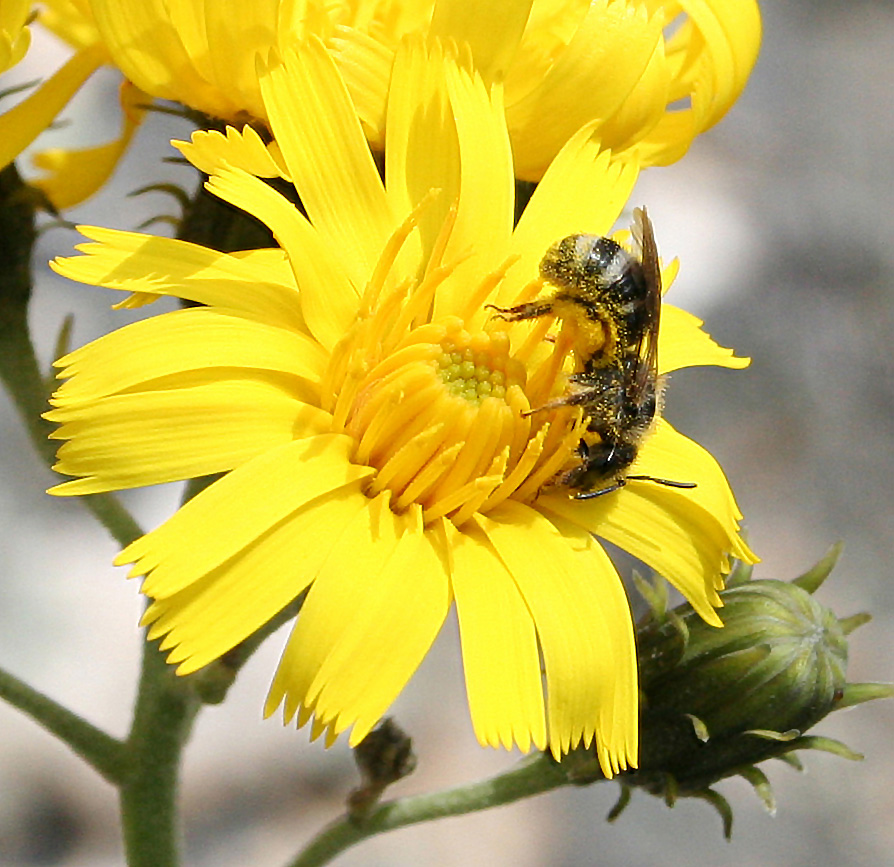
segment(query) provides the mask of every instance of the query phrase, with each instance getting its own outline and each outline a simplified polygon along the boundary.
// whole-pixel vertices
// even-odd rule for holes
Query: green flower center
[[[507,385],[506,356],[485,351],[475,351],[470,346],[460,350],[452,341],[444,341],[442,345],[443,351],[436,361],[440,376],[450,394],[460,397],[474,404],[480,404],[483,399],[490,397],[501,399],[505,398]]]

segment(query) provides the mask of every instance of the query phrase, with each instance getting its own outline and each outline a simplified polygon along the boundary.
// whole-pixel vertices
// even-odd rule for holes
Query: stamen
[[[514,353],[514,357],[527,366],[536,352],[541,349],[549,331],[553,324],[552,318],[548,316],[544,316],[534,321],[529,333],[518,350]]]
[[[369,321],[363,337],[363,344],[367,351],[377,358],[381,357],[389,351],[391,347],[386,346],[386,341],[390,341],[393,321],[406,301],[407,295],[412,293],[414,282],[412,278],[407,278],[388,292],[373,316]]]
[[[355,401],[360,385],[367,373],[362,355],[358,353],[352,353],[353,358],[347,359],[348,369],[336,394],[335,405],[332,411],[334,429],[338,431],[344,430],[347,422],[348,415]]]
[[[426,408],[430,407],[441,398],[435,383],[430,383],[426,389],[417,392],[400,390],[401,397],[393,408],[388,411],[375,439],[369,442],[369,456],[367,462],[378,467],[387,460],[387,456],[396,452],[424,426],[437,416],[433,413],[427,413]]]
[[[515,434],[510,453],[510,465],[514,464],[524,452],[531,435],[532,422],[529,411],[530,405],[523,389],[517,385],[513,385],[507,388],[506,401],[517,421],[515,428]]]
[[[406,487],[395,503],[395,508],[399,511],[405,508],[414,501],[420,501],[454,462],[463,445],[462,441],[455,443],[435,456],[416,476]]]
[[[506,258],[501,265],[484,277],[476,289],[471,292],[462,313],[463,319],[470,320],[482,308],[488,298],[493,297],[493,292],[499,283],[503,281],[508,271],[521,257],[517,254]]]
[[[438,194],[439,190],[433,189],[423,197],[419,203],[391,235],[384,247],[371,277],[365,288],[359,307],[359,318],[365,318],[371,315],[381,291],[385,284],[388,275],[394,267],[399,254],[410,234],[418,226],[420,216],[425,209],[429,207]]]
[[[377,474],[367,491],[367,496],[375,496],[387,487],[394,491],[400,491],[415,477],[442,445],[449,431],[449,426],[445,423],[441,423],[424,430],[412,437],[402,446],[396,449]]]
[[[500,482],[501,478],[482,477],[471,481],[425,509],[426,522],[430,523],[438,518],[443,517],[460,508],[469,500],[484,492],[483,500]]]
[[[484,502],[488,500],[503,482],[505,477],[506,463],[509,450],[505,449],[495,457],[487,474],[480,479],[488,484],[479,485],[479,491],[450,517],[455,526],[459,526],[466,522],[474,513],[480,510]]]
[[[529,475],[525,481],[516,491],[516,498],[523,500],[533,499],[547,483],[553,479],[568,462],[574,453],[580,438],[581,413],[578,407],[576,421],[560,439],[562,427],[558,417],[549,426],[543,446],[542,454],[547,456],[543,463]]]
[[[521,458],[515,465],[503,482],[487,499],[482,505],[482,510],[489,510],[495,507],[512,495],[525,480],[533,469],[543,452],[543,445],[548,429],[543,427],[529,440]]]
[[[442,263],[444,254],[455,226],[458,212],[458,204],[455,200],[448,209],[438,235],[432,248],[426,267],[425,277],[427,277],[430,271],[434,268],[440,267]]]
[[[401,311],[392,329],[392,334],[399,338],[410,330],[414,320],[424,318],[428,316],[437,287],[453,272],[458,262],[454,262],[450,265],[445,265],[426,272],[423,281],[413,293]]]
[[[437,360],[442,351],[441,347],[425,343],[414,343],[393,352],[376,364],[367,375],[367,383],[374,384],[378,387],[387,386],[394,378],[407,375],[408,370],[416,368],[432,369],[431,363]]]
[[[560,380],[561,374],[573,345],[571,338],[563,329],[556,338],[553,350],[550,354],[529,379],[528,386],[526,390],[534,412],[545,405],[553,397],[552,393],[556,383]]]

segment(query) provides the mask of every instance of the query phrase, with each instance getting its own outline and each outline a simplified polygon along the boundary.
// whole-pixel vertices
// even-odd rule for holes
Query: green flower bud
[[[688,604],[677,607],[669,618],[654,619],[638,632],[643,694],[641,772],[656,770],[673,775],[682,791],[702,789],[739,766],[764,760],[833,710],[845,694],[848,645],[839,619],[798,584],[769,580],[744,581],[723,593],[723,629],[707,625]]]
[[[723,629],[707,625],[687,604],[674,612],[685,626],[688,639],[680,657],[668,671],[651,673],[646,665],[642,680],[647,712],[663,715],[692,714],[703,722],[712,738],[758,728],[782,732],[792,729],[805,730],[827,715],[840,699],[845,685],[848,648],[845,635],[834,614],[797,585],[771,580],[757,580],[724,592]],[[660,628],[640,633],[640,648],[646,658],[661,657],[661,647],[669,642]]]
[[[802,734],[833,710],[894,694],[890,685],[846,683],[847,634],[870,619],[864,614],[839,619],[812,596],[831,571],[840,549],[837,545],[821,562],[791,583],[772,580],[750,580],[750,567],[737,566],[723,591],[722,628],[708,626],[687,603],[667,612],[665,584],[638,584],[653,612],[636,630],[641,690],[639,769],[619,776],[623,794],[609,818],[615,818],[625,806],[634,786],[664,797],[670,806],[680,796],[700,797],[710,802],[722,815],[727,836],[731,832],[732,812],[724,798],[709,787],[722,778],[739,774],[749,781],[770,811],[775,807],[768,780],[755,764],[774,756],[800,768],[795,749],[822,749],[853,760],[861,757],[836,741]],[[601,773],[589,751],[577,750],[563,762],[569,780],[582,785],[600,778]]]

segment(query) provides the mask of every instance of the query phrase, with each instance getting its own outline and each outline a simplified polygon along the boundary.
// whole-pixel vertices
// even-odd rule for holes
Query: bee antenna
[[[670,487],[689,489],[697,488],[697,484],[693,482],[684,482],[660,478],[644,475],[627,475],[626,480],[632,480],[651,481],[655,483]]]

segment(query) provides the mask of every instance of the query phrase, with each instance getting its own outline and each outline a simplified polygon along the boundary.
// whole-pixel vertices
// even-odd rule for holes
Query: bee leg
[[[556,409],[566,406],[570,406],[585,405],[591,401],[592,397],[592,390],[586,390],[567,395],[560,396],[543,405],[523,412],[522,416],[527,417],[539,412],[547,410]]]
[[[525,303],[512,307],[505,308],[490,304],[485,305],[486,308],[496,311],[497,317],[506,321],[517,321],[538,318],[553,312],[553,304],[552,300],[545,300]]]

